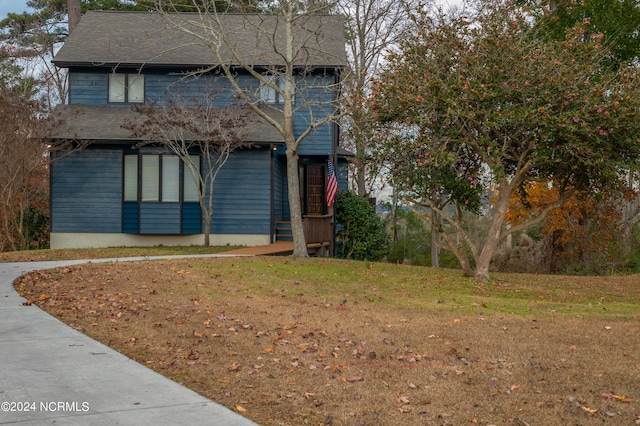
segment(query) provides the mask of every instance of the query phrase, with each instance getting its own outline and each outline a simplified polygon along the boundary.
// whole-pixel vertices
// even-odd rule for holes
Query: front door
[[[324,166],[320,165],[308,165],[306,168],[306,209],[307,215],[324,215],[324,202],[323,198],[324,194]]]

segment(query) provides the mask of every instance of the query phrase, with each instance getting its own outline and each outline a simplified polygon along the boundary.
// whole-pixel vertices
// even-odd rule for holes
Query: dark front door
[[[324,194],[324,167],[321,165],[308,165],[306,169],[306,211],[308,215],[320,215],[324,214],[324,202],[323,198]]]

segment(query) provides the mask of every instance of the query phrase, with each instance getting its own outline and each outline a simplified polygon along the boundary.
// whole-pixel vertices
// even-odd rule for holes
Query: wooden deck
[[[220,254],[231,255],[257,256],[266,255],[289,255],[293,253],[294,246],[292,241],[279,241],[272,244],[259,246],[245,247],[243,248],[220,253]]]
[[[293,241],[277,241],[277,242],[267,245],[246,247],[225,252],[221,252],[220,254],[228,255],[249,256],[269,256],[267,255],[277,256],[292,255],[294,247]],[[327,242],[323,243],[310,243],[307,245],[310,255],[316,255],[319,253],[324,253],[320,255],[326,255],[330,243]]]

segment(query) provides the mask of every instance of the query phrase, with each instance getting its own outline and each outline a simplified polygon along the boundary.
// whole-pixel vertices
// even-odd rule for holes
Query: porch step
[[[276,224],[276,241],[293,241],[293,237],[292,233],[291,222],[289,221],[278,221]]]

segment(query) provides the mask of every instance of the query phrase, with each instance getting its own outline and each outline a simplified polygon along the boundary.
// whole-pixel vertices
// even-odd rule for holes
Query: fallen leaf
[[[405,404],[409,404],[410,402],[409,398],[405,396],[402,396],[397,398],[397,402],[400,403]]]
[[[596,414],[598,410],[596,409],[592,409],[586,406],[581,406],[582,409],[586,412],[590,414],[594,415]]]
[[[235,406],[236,410],[237,411],[241,413],[246,413],[247,411],[247,409],[240,405],[237,405]]]
[[[613,399],[619,401],[623,402],[628,403],[632,402],[632,399],[628,398],[623,395],[622,396],[618,395],[612,395]]]

